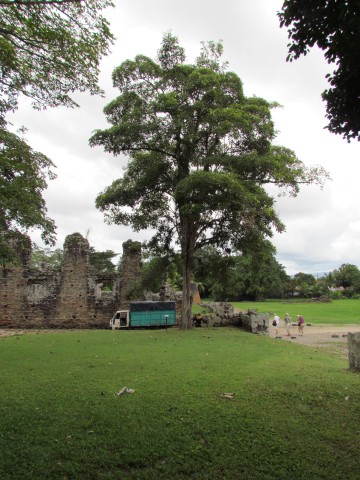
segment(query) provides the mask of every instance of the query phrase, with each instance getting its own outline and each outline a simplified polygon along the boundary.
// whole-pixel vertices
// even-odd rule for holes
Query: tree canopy
[[[53,221],[47,217],[46,205],[42,195],[47,186],[47,181],[56,177],[51,170],[54,166],[46,156],[33,150],[22,136],[9,132],[5,114],[18,108],[19,97],[23,95],[31,99],[34,108],[39,109],[62,105],[70,107],[78,106],[70,94],[76,91],[88,91],[92,94],[98,94],[102,92],[97,83],[101,58],[108,53],[109,46],[113,40],[107,20],[100,14],[104,9],[114,4],[110,0],[0,0],[0,256],[3,262],[14,260],[14,253],[11,247],[11,239],[20,232],[24,233],[33,228],[40,229],[45,244],[53,244],[55,237],[55,226]]]
[[[352,264],[342,264],[339,268],[334,270],[332,274],[333,285],[337,287],[343,287],[348,290],[349,288],[358,293],[360,292],[360,271],[358,267]]]
[[[97,83],[99,71],[99,63],[102,57],[108,53],[109,44],[113,39],[107,20],[100,14],[102,10],[114,4],[109,0],[0,0],[0,86],[1,92],[0,115],[3,119],[6,112],[17,108],[19,95],[23,94],[32,99],[35,108],[44,108],[57,105],[76,106],[76,102],[69,95],[75,91],[88,91],[93,94],[102,93]]]
[[[321,181],[324,173],[321,168],[306,169],[291,150],[271,144],[276,135],[270,112],[273,105],[261,98],[244,96],[241,79],[221,62],[222,45],[211,42],[204,44],[199,56],[193,64],[185,63],[185,52],[174,35],[165,34],[157,58],[153,60],[140,54],[133,60],[127,60],[113,71],[113,82],[121,94],[103,109],[111,128],[96,131],[90,140],[90,145],[101,145],[107,151],[117,155],[125,151],[129,156],[129,162],[123,177],[116,180],[97,197],[96,204],[105,214],[108,221],[132,226],[135,230],[153,228],[156,232],[147,245],[155,251],[167,252],[173,247],[180,246],[183,278],[183,298],[182,327],[191,328],[191,317],[190,281],[194,252],[207,245],[215,245],[220,249],[261,251],[266,238],[271,236],[273,229],[281,231],[285,228],[275,210],[274,200],[266,189],[267,185],[278,185],[296,196],[300,184]]]
[[[46,205],[41,193],[46,189],[48,180],[56,178],[51,169],[55,166],[46,156],[34,150],[23,140],[18,136],[0,127],[0,260],[2,264],[15,259],[16,255],[12,247],[13,239],[19,238],[19,233],[25,233],[31,228],[39,228],[42,232],[42,238],[46,244],[53,244],[55,239],[55,224],[47,215]]]
[[[287,60],[292,61],[309,52],[310,48],[316,45],[323,50],[326,60],[336,68],[327,77],[330,87],[323,92],[322,96],[326,103],[327,118],[329,122],[327,128],[332,132],[341,135],[348,140],[355,138],[360,141],[360,30],[359,26],[360,18],[360,3],[355,1],[321,0],[285,0],[282,6],[282,10],[278,13],[281,27],[287,27],[290,41],[288,45],[289,53]]]
[[[90,247],[89,253],[89,257],[90,265],[94,268],[97,273],[116,273],[116,265],[112,262],[112,258],[116,257],[118,254],[111,250],[101,251],[96,251],[94,247]]]
[[[289,279],[285,272],[284,267],[277,262],[274,255],[275,251],[274,247],[268,242],[268,246],[264,246],[263,252],[257,252],[256,256],[250,253],[243,255],[229,255],[219,251],[214,247],[210,246],[202,249],[196,252],[193,271],[194,279],[202,285],[205,296],[209,296],[216,301],[229,301],[250,300],[254,301],[266,298],[281,298],[286,285]]]
[[[58,248],[55,250],[51,250],[49,247],[43,248],[36,245],[33,245],[31,252],[30,263],[31,268],[37,269],[45,267],[55,268],[59,268],[62,266],[63,258],[63,249]]]

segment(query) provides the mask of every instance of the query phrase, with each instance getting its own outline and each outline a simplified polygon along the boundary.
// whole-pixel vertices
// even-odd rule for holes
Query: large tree
[[[319,168],[307,171],[291,150],[271,144],[276,134],[270,112],[271,104],[260,98],[244,96],[241,80],[235,73],[226,70],[226,64],[221,63],[222,46],[211,42],[204,44],[200,55],[193,64],[185,63],[185,54],[176,37],[166,33],[156,60],[140,55],[121,64],[113,73],[114,86],[119,88],[121,94],[103,109],[111,126],[109,129],[96,131],[90,140],[91,145],[102,145],[105,150],[117,155],[125,151],[130,158],[125,174],[102,192],[96,199],[97,206],[106,213],[108,221],[132,226],[135,230],[150,228],[157,230],[148,246],[166,252],[174,245],[180,245],[183,277],[183,295],[182,328],[191,328],[191,317],[190,281],[194,254],[201,247],[212,244],[223,249],[232,247],[241,251],[258,248],[274,229],[281,231],[284,227],[274,208],[274,200],[264,187],[273,184],[290,189],[295,195],[301,182],[310,183],[322,176]]]
[[[109,45],[113,40],[108,23],[100,12],[114,3],[110,0],[0,0],[0,215],[0,256],[3,261],[13,260],[12,239],[20,232],[26,232],[32,228],[40,228],[45,243],[53,245],[55,236],[55,226],[53,221],[47,217],[46,206],[42,196],[48,180],[55,177],[51,170],[53,165],[49,159],[29,146],[23,137],[10,132],[6,120],[6,113],[17,109],[19,97],[23,95],[31,99],[34,107],[38,109],[63,105],[73,107],[77,105],[70,95],[76,91],[88,91],[92,94],[98,94],[102,92],[97,83],[100,59],[108,52]]]
[[[335,70],[327,75],[330,87],[323,92],[322,96],[326,103],[327,116],[329,123],[327,127],[331,132],[342,135],[349,140],[353,138],[360,140],[360,2],[352,0],[285,0],[279,13],[280,25],[288,28],[289,44],[289,53],[287,60],[292,61],[309,52],[310,48],[316,45],[325,52],[327,62],[334,66]]]

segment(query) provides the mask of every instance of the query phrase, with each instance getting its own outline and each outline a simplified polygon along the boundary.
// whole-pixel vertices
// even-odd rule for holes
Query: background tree
[[[250,300],[254,301],[269,298],[282,298],[288,278],[283,266],[277,261],[273,253],[267,252],[262,256],[245,255],[239,258],[240,264],[238,270],[238,274],[242,280],[239,284],[240,288],[240,300]]]
[[[14,260],[14,253],[11,248],[12,238],[20,232],[25,233],[32,228],[40,228],[45,244],[52,245],[55,239],[55,226],[53,221],[47,217],[47,211],[42,195],[47,186],[47,181],[56,177],[50,170],[54,166],[49,159],[40,153],[32,150],[22,136],[9,132],[6,121],[6,113],[15,110],[18,106],[19,96],[24,95],[32,100],[34,108],[39,109],[61,105],[73,107],[77,105],[70,95],[75,91],[88,91],[92,94],[103,93],[97,84],[100,59],[108,53],[109,46],[113,39],[108,23],[101,14],[102,10],[114,4],[109,0],[0,0],[0,257],[3,262]]]
[[[160,287],[166,282],[175,290],[181,290],[182,284],[181,262],[180,255],[175,252],[171,255],[153,256],[149,255],[142,264],[142,285],[143,291],[158,292],[160,291]]]
[[[96,251],[94,247],[90,247],[89,252],[89,261],[91,266],[99,273],[116,273],[116,265],[111,260],[118,255],[118,254],[111,250],[101,251]]]
[[[43,248],[33,244],[30,261],[30,266],[33,268],[41,268],[42,266],[53,267],[57,268],[62,266],[63,259],[63,249],[57,248],[59,249],[52,250],[49,248]],[[116,269],[116,265],[110,260],[118,255],[111,250],[101,251],[96,251],[94,247],[90,247],[89,252],[89,263],[94,268],[97,273],[115,273]]]
[[[257,252],[256,255],[249,254],[243,255],[225,255],[221,252],[217,251],[214,247],[206,247],[196,252],[193,271],[194,279],[201,282],[205,288],[204,294],[210,296],[214,300],[218,301],[230,300],[228,301],[250,300],[254,301],[265,298],[281,298],[288,278],[284,270],[284,267],[277,262],[274,256],[274,248],[269,242],[267,248],[262,252]]]
[[[169,260],[165,257],[158,257],[154,256],[143,261],[141,274],[143,285],[143,290],[151,292],[159,292],[160,288],[164,281],[164,275],[167,270],[169,266]]]
[[[313,295],[314,287],[316,283],[316,281],[315,277],[311,274],[303,273],[304,272],[300,272],[294,275],[295,286],[295,290],[303,297],[307,297],[305,298],[312,297]]]
[[[54,250],[47,248],[43,248],[33,244],[30,260],[30,267],[38,269],[43,267],[60,268],[62,264],[63,260],[63,250],[59,248]]]
[[[339,269],[335,269],[332,273],[332,278],[334,282],[333,286],[338,287],[344,287],[345,291],[343,292],[350,296],[355,293],[360,293],[360,271],[358,267],[354,265],[350,264],[342,264]]]
[[[16,260],[16,253],[11,246],[15,237],[21,238],[20,233],[25,233],[31,228],[39,228],[42,232],[42,238],[46,244],[53,244],[55,237],[55,226],[53,220],[48,218],[45,202],[42,196],[42,192],[47,186],[47,180],[56,178],[51,169],[55,165],[44,155],[35,151],[23,140],[18,136],[0,127],[0,258],[1,264]]]
[[[309,52],[310,48],[316,45],[325,52],[325,59],[336,69],[327,75],[330,88],[323,92],[322,96],[326,103],[327,116],[329,123],[327,127],[331,132],[342,135],[349,140],[353,138],[360,140],[360,33],[359,25],[360,17],[360,3],[356,1],[318,0],[285,0],[279,13],[280,25],[288,28],[289,44],[289,53],[287,60],[292,61]]]
[[[330,295],[329,287],[328,282],[327,275],[325,275],[318,278],[316,278],[316,283],[314,287],[313,288],[313,296],[315,297],[319,297],[324,296],[329,297]]]
[[[156,60],[139,55],[133,61],[127,60],[113,71],[113,84],[120,89],[120,95],[103,109],[111,128],[96,132],[90,140],[91,145],[102,145],[105,150],[117,155],[124,151],[130,158],[125,174],[97,197],[96,204],[106,215],[107,221],[131,226],[136,230],[152,228],[157,231],[147,246],[155,251],[168,252],[173,246],[180,245],[183,282],[182,328],[192,327],[190,284],[194,252],[207,245],[214,245],[219,249],[233,248],[237,251],[255,250],[261,248],[265,238],[272,235],[272,228],[282,232],[284,227],[275,211],[274,200],[264,187],[269,184],[287,188],[295,195],[301,183],[311,183],[320,179],[322,172],[320,168],[307,170],[291,151],[286,148],[272,145],[275,131],[270,112],[272,105],[260,98],[244,96],[241,80],[235,73],[226,71],[226,65],[221,63],[222,45],[212,43],[204,44],[200,55],[193,64],[185,64],[185,54],[176,37],[166,33]]]
[[[296,285],[300,286],[302,284],[315,285],[316,281],[316,279],[314,275],[301,272],[298,273],[293,276],[295,277],[293,277],[296,283]]]
[[[203,297],[210,297],[214,300],[226,300],[237,299],[239,289],[236,283],[236,257],[222,252],[214,246],[208,245],[196,251],[194,258],[193,269],[193,278],[196,283],[201,283],[203,287]]]

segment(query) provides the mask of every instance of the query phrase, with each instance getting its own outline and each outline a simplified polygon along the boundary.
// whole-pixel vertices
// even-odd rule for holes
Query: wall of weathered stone
[[[141,281],[141,243],[129,240],[123,244],[123,253],[120,274],[112,274],[100,275],[93,271],[89,262],[89,242],[77,232],[65,238],[63,266],[57,269],[52,268],[30,269],[29,264],[31,249],[30,241],[23,242],[18,246],[19,256],[19,264],[0,267],[0,327],[17,328],[108,328],[110,320],[116,310],[127,309],[130,300],[175,300],[178,322],[181,318],[182,293],[175,292],[165,283],[159,294],[148,294],[144,297],[139,288]],[[268,333],[269,321],[268,316],[259,316],[250,312],[246,315],[235,313],[231,304],[224,302],[209,304],[203,306],[212,310],[212,315],[204,315],[207,325],[213,326],[235,325],[255,333]],[[111,291],[103,292],[101,286],[111,287]],[[192,295],[197,292],[196,284],[192,289]]]
[[[360,333],[350,333],[349,331],[348,335],[349,365],[350,370],[356,371],[360,371]]]
[[[18,255],[18,263],[15,265],[2,265],[0,268],[0,316],[1,326],[6,327],[10,327],[26,323],[29,317],[36,306],[36,299],[41,296],[40,289],[33,288],[33,275],[28,266],[31,252],[31,240],[25,237],[23,239],[19,239],[13,247]],[[26,310],[23,306],[24,300],[27,295],[28,289],[35,291],[34,300]]]
[[[64,246],[64,258],[62,267],[58,269],[51,269],[47,268],[34,270],[29,267],[29,262],[31,250],[30,242],[26,245],[25,252],[21,252],[19,264],[2,266],[0,272],[0,327],[17,328],[105,328],[109,326],[109,321],[116,310],[126,308],[128,301],[126,295],[134,279],[139,279],[141,264],[141,243],[128,241],[124,245],[122,275],[98,275],[92,270],[89,264],[89,242],[78,233],[74,233],[66,238]],[[100,287],[104,284],[111,287],[112,292],[103,292]]]
[[[224,302],[218,302],[210,303],[200,303],[200,305],[211,312],[211,314],[202,314],[203,318],[209,326],[234,326],[242,328],[248,332],[269,335],[269,315],[265,314],[260,314],[255,312],[249,311],[246,314],[241,312],[235,312],[233,307],[230,303]]]
[[[132,300],[141,300],[144,298],[136,298],[136,292],[138,291],[141,274],[141,243],[130,240],[123,243],[123,253],[121,265],[120,294],[120,303],[125,306],[128,306],[129,302],[129,297],[130,295]]]
[[[241,313],[238,314],[239,320],[239,325],[247,331],[251,332],[265,335],[269,335],[269,314],[263,314],[252,312],[248,312],[247,314]]]

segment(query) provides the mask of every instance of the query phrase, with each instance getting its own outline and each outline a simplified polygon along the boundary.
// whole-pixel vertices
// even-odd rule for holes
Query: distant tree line
[[[236,301],[249,300],[253,301],[271,298],[314,298],[325,296],[336,299],[342,297],[353,298],[360,297],[360,269],[354,264],[342,264],[339,268],[319,277],[312,274],[302,272],[296,273],[293,277],[287,274],[284,267],[275,259],[273,246],[269,243],[267,249],[254,255],[248,255],[223,254],[214,247],[209,246],[199,251],[194,259],[193,276],[192,280],[197,283],[201,296],[216,301]],[[176,290],[181,291],[182,287],[182,274],[180,253],[169,256],[162,256],[144,257],[142,265],[142,277],[139,289],[158,293],[162,284],[166,281]],[[115,265],[114,259],[119,255],[112,250],[96,251],[94,247],[90,247],[89,258],[90,266],[99,274],[120,272],[121,257]],[[32,251],[31,262],[31,267],[35,268],[50,267],[57,268],[61,267],[63,256],[63,249],[54,250],[35,246]]]
[[[339,298],[343,297],[352,298],[360,298],[360,270],[356,265],[350,264],[342,264],[340,267],[327,274],[317,278],[313,275],[300,272],[293,276],[289,281],[287,291],[284,293],[288,296],[298,296],[304,298],[318,297],[326,295],[332,298]]]

